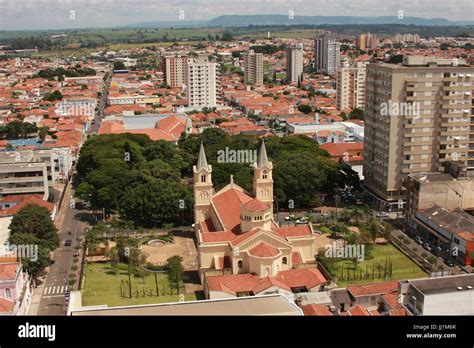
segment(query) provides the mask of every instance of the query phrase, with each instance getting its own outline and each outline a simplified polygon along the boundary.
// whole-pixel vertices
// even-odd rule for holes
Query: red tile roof
[[[20,267],[20,263],[15,261],[16,262],[0,263],[0,280],[8,280],[15,279],[17,272]]]
[[[361,142],[354,142],[352,143],[327,143],[320,145],[320,148],[326,150],[330,155],[335,156],[343,156],[345,152],[352,151],[363,151],[365,145]]]
[[[354,297],[361,296],[379,295],[386,294],[398,291],[398,281],[389,281],[387,282],[375,283],[371,284],[353,285],[347,286],[347,289]]]
[[[306,268],[304,269],[292,269],[284,271],[280,271],[276,276],[278,280],[292,288],[299,287],[305,287],[309,289],[313,288],[326,282],[327,280],[318,269],[314,268]]]
[[[303,263],[300,253],[298,251],[294,251],[293,253],[292,251],[292,264],[295,265]]]
[[[228,189],[219,193],[213,197],[212,201],[223,224],[225,230],[237,233],[240,231],[240,225],[241,221],[240,216],[240,206],[245,203],[253,199],[253,198],[248,195],[241,190],[234,187]]]
[[[48,202],[43,200],[41,195],[15,195],[16,199],[10,202],[20,202],[12,207],[4,210],[0,210],[0,216],[11,215],[15,214],[24,207],[29,204],[32,204],[47,208],[49,212],[52,212],[54,208],[54,203]]]
[[[302,309],[305,316],[332,316],[332,314],[329,310],[326,305],[322,304],[308,304],[310,305],[301,306],[301,310]]]
[[[256,212],[259,211],[263,211],[269,208],[268,204],[265,203],[255,198],[251,200],[242,205],[248,211],[252,211]]]
[[[279,250],[276,248],[272,246],[262,242],[255,247],[250,250],[249,249],[250,254],[255,256],[264,258],[269,257],[273,257],[279,254]]]
[[[13,312],[14,306],[14,302],[11,300],[5,298],[1,298],[0,296],[0,313],[9,313]]]
[[[369,316],[371,315],[369,311],[365,308],[360,305],[356,305],[347,311],[349,315],[354,316]]]

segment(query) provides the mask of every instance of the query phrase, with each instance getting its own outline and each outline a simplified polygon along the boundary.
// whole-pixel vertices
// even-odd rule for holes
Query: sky
[[[451,20],[474,20],[474,0],[0,0],[0,29],[4,30],[84,28],[89,27],[108,27],[119,26],[133,23],[153,21],[178,21],[184,14],[184,20],[207,20],[222,15],[287,14],[292,9],[296,15],[311,15],[334,16],[338,15],[355,16],[397,16],[400,9],[404,12],[404,16],[430,18],[445,18]]]

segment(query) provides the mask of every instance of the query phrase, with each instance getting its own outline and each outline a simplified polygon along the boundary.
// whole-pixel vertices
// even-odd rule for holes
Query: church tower
[[[257,161],[254,165],[253,190],[254,197],[261,201],[269,204],[271,216],[273,216],[273,186],[272,171],[273,167],[272,163],[268,159],[264,140],[262,139],[261,147],[260,148]]]
[[[211,212],[212,190],[213,192],[211,175],[212,171],[212,166],[207,164],[207,160],[202,142],[200,148],[197,165],[193,166],[194,178],[194,220],[196,224],[205,220],[211,216]]]

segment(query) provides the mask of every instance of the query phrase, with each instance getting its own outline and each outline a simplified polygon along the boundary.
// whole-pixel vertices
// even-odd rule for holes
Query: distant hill
[[[402,20],[395,16],[366,17],[344,16],[302,16],[295,14],[294,19],[289,19],[288,15],[225,15],[217,17],[207,21],[188,21],[158,22],[146,22],[130,24],[125,27],[142,28],[161,28],[208,27],[243,27],[251,25],[322,25],[326,24],[331,25],[369,25],[392,24],[429,26],[453,26],[474,25],[474,21],[452,21],[442,18],[435,18],[429,19],[418,17],[404,17]]]

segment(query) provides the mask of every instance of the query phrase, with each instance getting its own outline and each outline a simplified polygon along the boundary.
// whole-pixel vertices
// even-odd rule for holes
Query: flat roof
[[[441,277],[427,278],[423,279],[409,280],[407,281],[415,286],[418,290],[427,295],[434,294],[465,291],[472,291],[474,297],[474,289],[468,290],[466,286],[470,286],[474,287],[474,274],[464,274],[460,275]],[[462,287],[464,290],[458,290],[458,287]]]
[[[100,308],[90,308],[84,307],[77,309],[72,309],[71,315],[76,316],[131,316],[135,315],[144,316],[228,316],[270,316],[274,315],[283,316],[302,316],[303,313],[300,308],[282,295],[278,294],[274,295],[255,296],[210,300],[180,302],[144,305]]]

